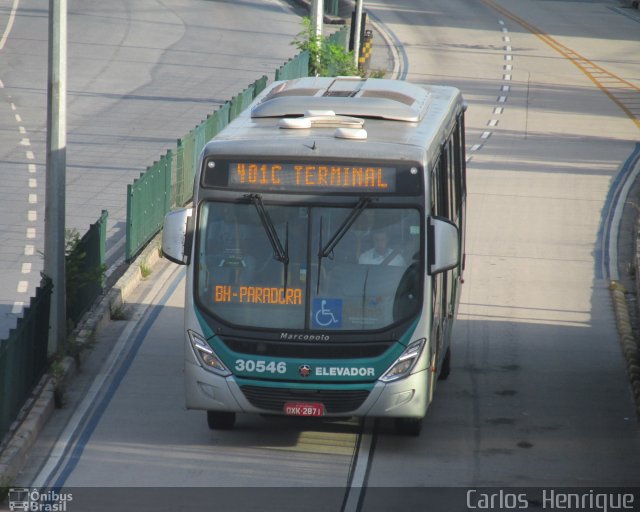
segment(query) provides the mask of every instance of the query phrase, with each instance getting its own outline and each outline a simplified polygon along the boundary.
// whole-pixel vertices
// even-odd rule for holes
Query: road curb
[[[627,291],[623,285],[617,281],[612,281],[609,286],[612,296],[613,304],[616,317],[619,339],[626,364],[628,374],[635,403],[636,413],[638,421],[640,421],[640,360],[638,356],[640,348],[635,335],[629,312],[629,307],[626,296]],[[636,258],[636,266],[640,257],[637,253]]]
[[[612,281],[610,287],[614,308],[616,315],[619,338],[635,403],[637,419],[640,423],[640,340],[637,334],[638,329],[637,320],[631,318],[640,318],[640,309],[635,310],[633,315],[629,314],[630,308],[639,308],[640,305],[637,300],[632,302],[628,300],[629,291],[619,281]],[[634,292],[636,299],[640,298],[640,216],[635,223],[633,267]],[[636,169],[640,169],[640,155],[636,155],[632,165]]]
[[[71,336],[79,348],[77,357],[66,356],[61,362],[62,371],[55,377],[50,373],[45,374],[36,387],[31,398],[27,402],[21,411],[0,454],[0,488],[11,486],[23,468],[28,458],[30,450],[55,409],[56,395],[55,391],[56,385],[66,383],[73,379],[82,360],[84,349],[91,347],[92,340],[109,322],[114,314],[125,304],[136,288],[144,279],[142,267],[153,268],[160,258],[160,245],[161,235],[157,235],[133,262],[129,264],[127,269],[108,292],[85,314]],[[0,496],[1,503],[4,496]]]

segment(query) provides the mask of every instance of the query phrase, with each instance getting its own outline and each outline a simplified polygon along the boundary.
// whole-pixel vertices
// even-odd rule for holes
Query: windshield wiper
[[[323,247],[322,240],[322,216],[320,219],[320,232],[319,245],[320,249],[318,255],[318,268],[317,289],[316,293],[319,293],[320,283],[320,279],[322,259],[331,255],[334,249],[358,218],[368,206],[372,199],[368,197],[362,197],[354,207],[346,218],[326,244]]]
[[[273,255],[274,259],[283,263],[284,267],[284,286],[285,292],[287,287],[289,258],[288,252],[289,240],[289,234],[288,221],[285,226],[285,243],[283,247],[271,218],[263,203],[262,198],[259,194],[249,194],[244,197],[249,199],[254,206],[262,223],[265,232],[274,251]]]

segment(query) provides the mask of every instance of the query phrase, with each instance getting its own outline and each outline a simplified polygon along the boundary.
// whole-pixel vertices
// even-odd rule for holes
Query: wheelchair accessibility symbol
[[[329,299],[315,298],[313,301],[313,310],[312,327],[317,328],[340,328],[342,324],[342,299]]]

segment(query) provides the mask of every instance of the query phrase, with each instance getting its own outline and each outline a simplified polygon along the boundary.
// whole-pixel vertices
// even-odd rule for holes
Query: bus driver
[[[358,260],[360,264],[379,265],[401,266],[403,267],[407,265],[403,257],[397,249],[393,249],[388,246],[389,242],[389,234],[385,231],[379,231],[373,234],[373,247],[361,254]]]

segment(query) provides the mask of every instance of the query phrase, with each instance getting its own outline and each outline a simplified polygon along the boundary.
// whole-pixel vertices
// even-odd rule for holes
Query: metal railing
[[[164,157],[146,170],[133,184],[128,186],[127,205],[127,225],[125,249],[125,258],[130,262],[161,229],[165,213],[173,206],[183,206],[191,200],[193,193],[193,182],[198,158],[205,145],[244,110],[267,86],[267,76],[262,76],[220,107],[186,135],[177,141],[176,151],[168,151]]]
[[[75,326],[83,315],[103,292],[106,255],[106,238],[108,211],[103,210],[100,217],[80,239],[71,253],[66,256],[67,266],[67,319],[72,321]],[[70,269],[70,264],[75,267]]]
[[[147,169],[134,183],[127,186],[127,217],[125,251],[129,260],[158,233],[162,226],[165,213],[169,211],[171,204],[171,192],[172,170],[174,160],[172,151],[168,151],[162,158]]]
[[[47,369],[47,343],[49,327],[49,316],[52,284],[50,279],[44,277],[35,295],[31,300],[29,307],[24,310],[22,318],[18,319],[17,326],[11,330],[8,339],[0,341],[0,439],[8,431],[31,392]]]

